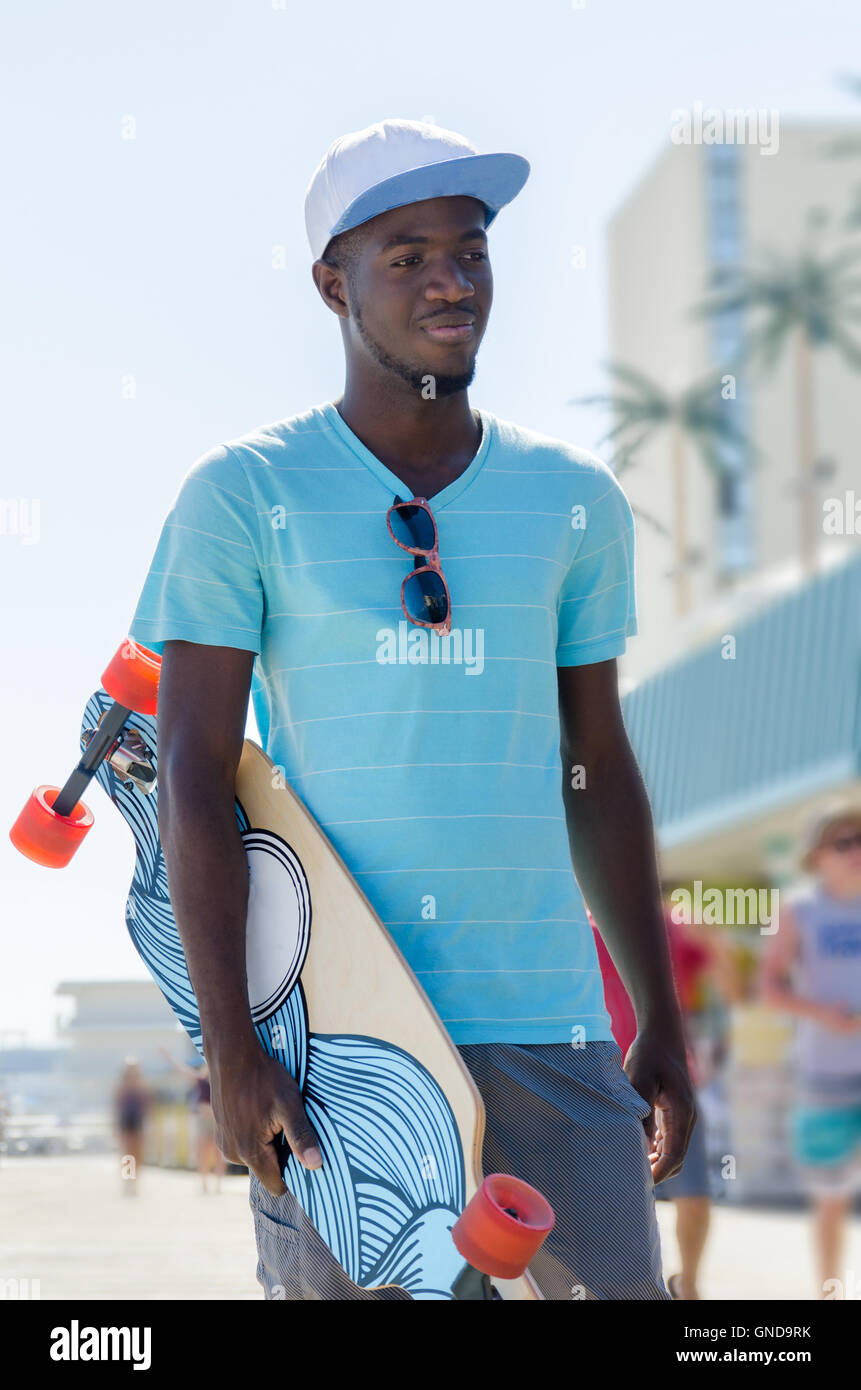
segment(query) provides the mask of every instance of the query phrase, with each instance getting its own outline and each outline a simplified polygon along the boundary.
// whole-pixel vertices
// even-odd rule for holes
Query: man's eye
[[[411,255],[400,258],[391,264],[393,268],[405,266],[410,263],[419,263],[420,257],[416,255]],[[488,253],[483,250],[482,249],[463,253],[468,258],[474,258],[480,261],[488,261]]]

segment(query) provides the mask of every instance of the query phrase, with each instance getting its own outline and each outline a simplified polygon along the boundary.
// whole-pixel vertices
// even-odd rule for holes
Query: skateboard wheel
[[[101,678],[103,689],[119,704],[139,713],[154,716],[157,712],[157,695],[161,661],[160,656],[128,638],[119,647]]]
[[[555,1223],[553,1210],[542,1194],[525,1182],[509,1175],[493,1174],[487,1176],[454,1225],[452,1235],[455,1246],[466,1261],[481,1272],[497,1278],[517,1278],[523,1273]]]
[[[9,832],[11,841],[20,852],[35,862],[46,867],[62,867],[68,864],[94,822],[93,814],[83,802],[78,801],[70,816],[62,816],[53,811],[53,804],[59,794],[60,788],[42,785],[35,789]]]

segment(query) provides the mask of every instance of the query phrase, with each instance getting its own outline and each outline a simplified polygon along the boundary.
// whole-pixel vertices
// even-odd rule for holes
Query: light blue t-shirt
[[[635,629],[634,518],[613,472],[593,455],[479,411],[484,432],[478,451],[464,474],[429,500],[438,526],[440,559],[452,596],[452,633],[443,639],[406,621],[400,605],[400,584],[414,562],[389,536],[385,513],[395,497],[415,494],[362,444],[330,402],[218,446],[192,466],[165,523],[131,628],[132,637],[158,652],[170,638],[255,651],[252,701],[265,750],[319,822],[398,943],[456,1043],[611,1040],[596,951],[571,861],[563,804],[556,668],[618,658]]]

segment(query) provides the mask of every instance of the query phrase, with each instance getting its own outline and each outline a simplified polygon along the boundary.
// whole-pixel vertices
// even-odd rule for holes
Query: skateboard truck
[[[156,773],[152,760],[152,751],[145,742],[139,730],[132,726],[124,726],[119,735],[99,761],[106,760],[124,783],[128,786],[134,785],[141,793],[148,795],[156,788]],[[88,752],[94,738],[98,737],[100,727],[108,716],[108,710],[102,716],[96,729],[85,730],[81,740]]]
[[[105,759],[123,780],[148,795],[155,787],[156,777],[150,751],[138,730],[125,724],[133,712],[155,716],[161,657],[129,639],[121,644],[102,676],[102,686],[115,703],[106,710],[96,729],[85,731],[83,756],[61,789],[44,784],[35,788],[10,831],[10,840],[21,853],[45,867],[62,867],[68,864],[95,820],[89,809],[80,798]]]

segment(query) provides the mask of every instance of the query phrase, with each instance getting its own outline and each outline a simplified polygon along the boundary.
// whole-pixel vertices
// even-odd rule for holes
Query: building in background
[[[68,1110],[110,1112],[111,1096],[124,1059],[134,1055],[149,1081],[167,1079],[170,1071],[160,1050],[165,1047],[175,1055],[188,1059],[194,1056],[191,1042],[178,1030],[175,1018],[159,990],[151,980],[127,981],[69,981],[58,984],[56,994],[75,1000],[75,1012],[62,1029],[62,1036],[67,1045],[62,1059]]]
[[[791,334],[771,374],[734,363],[752,317],[740,311],[709,317],[694,312],[708,296],[715,273],[795,259],[809,234],[810,215],[824,219],[819,242],[824,255],[860,243],[846,224],[855,166],[831,153],[834,144],[859,126],[780,126],[778,151],[768,154],[757,144],[670,144],[612,219],[609,236],[612,362],[646,375],[661,390],[675,396],[713,373],[736,378],[716,393],[749,443],[720,445],[721,469],[709,469],[689,434],[674,440],[671,429],[655,432],[620,474],[633,507],[665,528],[665,536],[644,521],[638,526],[640,639],[631,644],[623,669],[629,687],[696,645],[731,629],[736,618],[800,582],[799,549],[802,506],[809,507],[818,520],[816,540],[821,568],[840,562],[861,543],[861,534],[826,535],[821,524],[821,504],[827,497],[846,498],[858,484],[858,440],[861,435],[861,373],[827,345],[812,353],[810,404],[815,476],[803,478],[799,429],[799,343]]]

